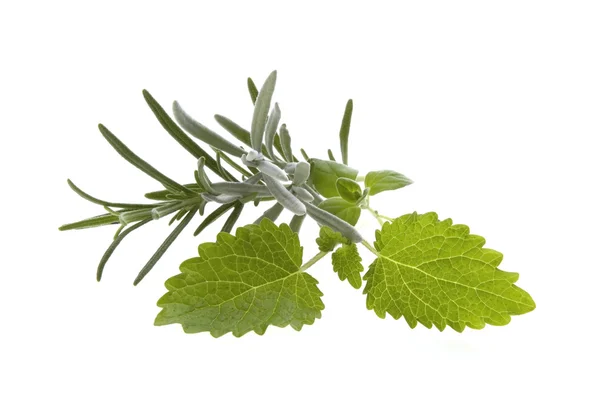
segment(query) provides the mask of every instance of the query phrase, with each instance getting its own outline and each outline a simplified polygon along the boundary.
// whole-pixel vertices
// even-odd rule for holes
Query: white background
[[[0,274],[0,397],[211,396],[305,397],[310,396],[561,396],[598,397],[598,343],[599,147],[596,140],[600,129],[600,8],[597,1],[570,1],[310,2],[140,2],[2,2],[0,9],[0,56],[2,251]],[[67,177],[94,195],[113,201],[135,201],[160,186],[121,159],[96,131],[100,120],[141,156],[179,182],[191,182],[195,161],[164,132],[144,102],[140,91],[146,87],[167,109],[175,98],[198,119],[217,129],[212,114],[221,113],[248,127],[253,109],[245,87],[247,75],[261,83],[273,68],[280,72],[275,95],[292,134],[294,149],[304,147],[311,156],[325,157],[328,146],[338,153],[337,135],[346,99],[355,99],[349,161],[363,173],[375,169],[395,169],[414,179],[415,185],[373,198],[373,205],[386,215],[434,211],[486,237],[489,246],[505,253],[502,269],[521,273],[519,285],[531,293],[539,308],[505,326],[461,333],[408,327],[404,320],[380,319],[365,309],[365,296],[338,280],[327,260],[309,270],[319,280],[326,307],[322,319],[302,330],[270,328],[264,336],[211,338],[208,334],[185,335],[178,326],[154,327],[155,302],[165,291],[163,284],[183,259],[194,256],[197,243],[213,239],[219,225],[193,239],[194,222],[138,288],[131,285],[137,272],[168,233],[165,222],[156,222],[127,238],[108,263],[102,283],[95,282],[95,267],[115,231],[111,228],[59,233],[57,226],[103,212],[68,190]],[[305,259],[314,254],[313,226],[304,229]],[[377,224],[365,214],[359,224],[369,238]],[[246,214],[242,221],[251,222],[257,214]],[[362,253],[366,265],[373,259],[369,253]]]

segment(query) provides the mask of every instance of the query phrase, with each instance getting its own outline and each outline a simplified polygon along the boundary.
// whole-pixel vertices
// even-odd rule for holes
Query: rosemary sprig
[[[116,248],[129,234],[152,221],[171,216],[168,224],[179,223],[141,270],[135,280],[135,286],[150,272],[165,252],[197,214],[204,218],[194,232],[196,236],[222,216],[231,211],[221,230],[230,233],[242,214],[246,203],[254,201],[255,206],[272,199],[277,202],[270,206],[257,221],[264,219],[276,220],[286,208],[294,214],[290,225],[295,232],[299,231],[306,214],[316,219],[319,224],[343,228],[341,232],[355,238],[358,233],[329,212],[315,210],[311,202],[317,205],[323,201],[309,179],[311,166],[306,162],[299,162],[292,152],[291,137],[286,125],[281,123],[281,111],[277,103],[271,106],[277,74],[274,70],[267,78],[259,92],[252,79],[248,79],[248,89],[255,106],[250,131],[223,116],[214,115],[218,123],[249,150],[230,142],[191,117],[175,101],[173,107],[175,121],[147,91],[143,90],[144,99],[161,125],[183,148],[198,160],[194,173],[195,183],[181,184],[163,174],[136,154],[103,125],[99,125],[100,132],[116,151],[130,163],[163,185],[165,189],[149,192],[143,195],[155,203],[123,203],[100,200],[86,193],[69,180],[68,184],[78,195],[91,202],[103,206],[108,213],[61,226],[60,230],[80,229],[108,225],[118,225],[114,239],[103,256],[98,267],[97,280],[101,279],[105,265]],[[216,153],[216,159],[211,156],[197,143],[189,135],[203,142]],[[204,217],[204,207],[210,201],[221,205]],[[239,179],[225,168],[225,163],[240,175]],[[346,131],[349,127],[349,120],[344,120],[342,130]],[[217,179],[213,181],[206,169],[213,171]],[[303,157],[308,161],[308,155],[301,149]]]

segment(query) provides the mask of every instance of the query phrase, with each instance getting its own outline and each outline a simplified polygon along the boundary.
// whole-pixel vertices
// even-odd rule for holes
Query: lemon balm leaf
[[[324,226],[320,228],[319,237],[315,240],[318,246],[320,251],[328,252],[333,251],[336,246],[340,244],[348,244],[352,243],[339,232],[335,231],[328,227]]]
[[[362,260],[358,252],[357,245],[354,243],[350,244],[342,244],[332,255],[332,259],[333,269],[342,281],[347,280],[355,289],[359,289],[362,284],[361,273],[365,270],[362,264]]]
[[[312,158],[310,161],[311,170],[310,171],[310,176],[312,183],[319,193],[325,197],[329,198],[338,196],[338,192],[336,186],[337,179],[340,177],[344,177],[355,181],[359,171],[348,166],[331,161]]]
[[[413,183],[413,181],[398,172],[388,170],[369,172],[365,178],[365,187],[370,188],[370,195],[372,196],[384,191],[396,190],[397,189],[402,188]]]
[[[181,273],[167,280],[165,285],[169,291],[157,302],[162,309],[155,321],[156,325],[180,323],[186,333],[208,332],[215,338],[231,332],[236,338],[252,331],[262,336],[270,325],[281,327],[289,326],[298,330],[320,318],[324,305],[321,299],[322,293],[317,287],[317,280],[301,270],[302,260],[302,249],[297,235],[285,224],[278,226],[266,219],[259,224],[237,228],[235,236],[220,232],[215,243],[204,243],[199,246],[199,256],[185,261],[180,268]]]
[[[336,188],[340,197],[349,202],[354,204],[358,203],[361,198],[363,191],[359,184],[355,181],[344,177],[339,177],[336,182]]]
[[[354,226],[357,222],[360,217],[361,213],[361,209],[356,205],[345,200],[339,197],[334,198],[330,198],[325,200],[319,204],[320,208],[334,215],[350,224]]]
[[[414,213],[397,218],[393,222],[384,224],[381,230],[377,232],[374,252],[377,256],[364,277],[366,284],[364,292],[367,296],[367,307],[383,318],[387,313],[396,319],[403,317],[412,329],[419,323],[431,328],[434,324],[440,331],[448,326],[460,332],[467,326],[474,329],[482,329],[486,324],[497,325],[508,324],[512,316],[526,313],[535,309],[535,303],[529,294],[514,284],[518,279],[517,273],[503,271],[498,268],[502,260],[502,253],[484,247],[485,238],[470,234],[468,226],[453,224],[451,219],[440,221],[435,213],[418,214]]]

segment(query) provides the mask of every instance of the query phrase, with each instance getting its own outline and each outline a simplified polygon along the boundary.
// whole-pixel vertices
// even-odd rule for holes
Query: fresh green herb
[[[372,196],[384,191],[395,190],[406,186],[412,184],[412,180],[399,173],[394,171],[385,170],[383,171],[375,171],[367,173],[365,180],[365,187],[370,188],[370,195]]]
[[[351,203],[340,197],[333,197],[325,200],[319,204],[320,208],[326,211],[347,222],[352,225],[356,225],[360,217],[361,213],[361,208],[355,204]]]
[[[403,316],[408,324],[414,328],[418,322],[430,328],[434,325],[440,330],[448,326],[460,332],[467,326],[480,330],[486,324],[503,325],[509,323],[511,315],[523,314],[534,309],[535,305],[529,294],[513,284],[518,280],[518,274],[498,270],[503,254],[488,248],[483,248],[486,239],[469,233],[469,228],[464,225],[454,225],[450,219],[440,221],[435,213],[419,215],[415,213],[399,217],[390,223],[385,223],[376,240],[375,247],[365,244],[377,257],[364,277],[366,281],[367,307],[383,318],[387,312],[396,319]]]
[[[198,256],[182,262],[179,274],[165,281],[167,292],[157,303],[162,308],[155,321],[156,325],[179,323],[187,333],[207,332],[216,337],[229,333],[239,337],[251,331],[262,335],[270,325],[300,329],[319,318],[324,307],[316,279],[306,271],[331,252],[333,271],[358,290],[364,279],[367,307],[383,318],[389,313],[395,319],[403,317],[412,329],[418,324],[443,330],[447,326],[461,333],[466,327],[481,329],[487,324],[506,325],[513,315],[528,313],[536,307],[529,294],[515,285],[519,274],[499,270],[503,254],[484,247],[485,239],[471,234],[468,227],[438,218],[435,213],[409,214],[394,218],[384,216],[370,206],[370,197],[383,192],[404,188],[413,182],[405,176],[392,170],[372,171],[363,174],[348,165],[349,132],[353,110],[352,99],[347,102],[339,134],[342,162],[338,163],[333,152],[327,149],[327,159],[310,158],[302,148],[302,162],[293,154],[290,131],[282,121],[278,103],[271,105],[278,74],[274,71],[267,78],[259,91],[250,77],[247,82],[254,109],[249,130],[220,115],[214,118],[238,143],[232,142],[193,119],[175,101],[173,107],[175,122],[147,91],[143,91],[144,98],[161,125],[196,160],[193,169],[194,183],[181,184],[164,175],[132,151],[104,126],[99,124],[99,130],[113,148],[130,163],[160,183],[164,188],[143,195],[153,203],[132,203],[110,202],[93,197],[68,180],[69,187],[81,197],[104,208],[104,214],[61,226],[60,231],[114,225],[117,233],[98,265],[97,280],[102,278],[106,264],[118,245],[132,232],[155,220],[166,218],[177,224],[136,277],[133,285],[142,281],[196,215],[204,218],[193,234],[197,234],[229,212],[215,243],[200,243]],[[319,224],[318,251],[305,263],[299,234],[307,216]],[[372,245],[355,227],[363,211],[374,216],[381,226]],[[250,203],[272,202],[255,222],[232,230]],[[375,257],[365,274],[359,244]],[[193,139],[197,139],[216,153],[216,160]],[[274,224],[282,214],[288,214],[289,223]],[[204,217],[205,206],[219,205]],[[205,168],[209,169],[217,176],[209,178]]]

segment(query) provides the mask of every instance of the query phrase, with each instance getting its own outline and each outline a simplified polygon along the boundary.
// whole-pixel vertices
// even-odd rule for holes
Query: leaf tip
[[[177,117],[177,113],[182,112],[182,109],[180,105],[177,100],[174,100],[172,104],[172,107],[173,111]]]
[[[530,302],[530,307],[529,312],[530,312],[536,309],[537,306],[535,302],[531,296],[529,296]]]
[[[157,315],[154,320],[154,326],[163,326],[168,324],[170,323],[166,320],[164,315],[163,314],[165,310],[163,308]]]

